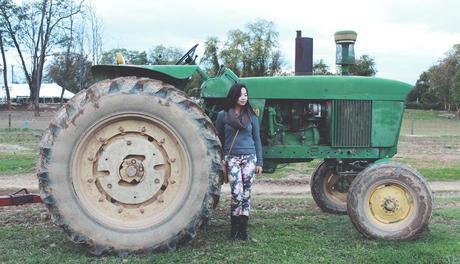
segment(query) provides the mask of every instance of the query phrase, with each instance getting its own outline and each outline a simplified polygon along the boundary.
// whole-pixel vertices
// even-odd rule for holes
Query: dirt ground
[[[306,180],[299,180],[293,181],[288,179],[284,180],[278,180],[256,179],[253,186],[253,195],[256,196],[260,195],[267,196],[310,196],[310,186]],[[29,174],[9,175],[0,177],[0,195],[6,195],[25,187],[32,193],[38,193],[38,180],[35,174]],[[434,194],[441,194],[451,196],[460,196],[460,181],[453,182],[428,182]],[[223,195],[230,194],[230,188],[228,184],[222,185],[222,191]]]

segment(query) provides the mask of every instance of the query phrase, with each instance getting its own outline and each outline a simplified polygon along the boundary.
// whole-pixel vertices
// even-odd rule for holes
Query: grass
[[[42,130],[25,129],[27,130],[19,129],[0,129],[0,143],[3,147],[0,147],[0,174],[10,174],[29,173],[34,171],[38,156],[38,146],[41,138]]]
[[[0,153],[0,170],[1,174],[12,174],[27,173],[34,172],[38,157],[37,153],[29,154],[6,154]]]
[[[435,202],[436,208],[433,213],[428,232],[423,233],[416,241],[386,241],[366,239],[357,232],[346,215],[333,215],[322,213],[313,203],[312,199],[298,198],[255,198],[255,208],[250,220],[250,231],[257,242],[231,242],[226,239],[229,227],[227,216],[228,199],[224,201],[214,213],[209,225],[190,244],[180,246],[175,252],[141,255],[131,255],[123,259],[117,256],[109,256],[95,257],[88,254],[83,248],[68,241],[62,231],[40,218],[41,207],[28,208],[9,214],[3,213],[0,223],[0,263],[132,263],[460,263],[460,198],[437,198]]]
[[[0,129],[0,143],[18,144],[22,145],[33,146],[38,146],[38,144],[41,138],[43,131],[44,130],[36,129],[20,129],[14,128],[12,129]]]
[[[306,176],[310,176],[317,167],[321,161],[319,160],[315,160],[311,162],[301,163],[296,163],[282,164],[278,165],[277,169],[272,173],[265,173],[261,175],[261,178],[278,179],[294,179],[305,178]]]
[[[460,163],[456,160],[442,160],[436,159],[430,160],[426,160],[411,158],[401,157],[392,158],[397,162],[407,164],[415,168],[429,181],[460,181]]]
[[[438,111],[423,110],[413,109],[406,109],[404,115],[404,117],[408,119],[421,120],[429,120],[440,119],[443,118],[439,116]]]
[[[405,112],[401,128],[401,135],[429,136],[437,136],[435,137],[444,136],[460,136],[460,120],[456,118],[449,119],[441,115],[440,111],[418,110],[410,109],[406,109]]]
[[[429,181],[459,181],[460,179],[460,163],[459,166],[455,167],[439,168],[419,168],[418,171]]]

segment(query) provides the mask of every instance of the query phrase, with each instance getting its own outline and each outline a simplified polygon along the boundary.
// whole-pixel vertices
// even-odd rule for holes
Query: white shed
[[[51,103],[58,102],[62,91],[62,87],[55,83],[42,83],[40,90],[40,94],[39,101],[43,103]],[[29,86],[25,83],[23,84],[9,84],[10,97],[13,102],[19,103],[24,101],[28,99],[30,95]],[[0,103],[6,102],[6,92],[4,86],[5,85],[1,85],[0,94]],[[75,94],[65,89],[63,97],[65,101],[66,101],[73,97]]]

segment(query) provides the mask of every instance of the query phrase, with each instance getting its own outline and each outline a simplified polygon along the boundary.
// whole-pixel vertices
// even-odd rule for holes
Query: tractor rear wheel
[[[343,189],[338,188],[339,182],[339,176],[334,162],[330,161],[322,161],[313,174],[310,181],[311,192],[312,196],[316,203],[321,209],[323,212],[339,214],[347,214],[347,188]]]
[[[94,255],[106,252],[115,252],[123,255],[132,252],[148,252],[152,250],[174,250],[177,243],[194,237],[198,228],[208,216],[208,202],[211,197],[216,198],[220,191],[220,172],[221,148],[212,123],[200,108],[183,93],[171,86],[160,81],[144,78],[125,77],[99,82],[78,94],[61,109],[42,138],[38,170],[42,198],[57,225],[61,226],[74,242],[86,244]]]
[[[348,213],[352,222],[358,231],[369,238],[374,238],[390,240],[405,240],[415,238],[426,229],[432,212],[432,193],[425,179],[415,170],[407,166],[397,163],[389,162],[372,165],[358,174],[358,175],[352,183],[348,195]]]

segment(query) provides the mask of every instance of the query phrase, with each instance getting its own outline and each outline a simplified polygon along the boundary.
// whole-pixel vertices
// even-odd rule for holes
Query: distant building
[[[62,87],[55,83],[41,83],[39,102],[42,103],[60,103],[60,96],[62,91]],[[8,84],[10,94],[11,102],[16,103],[23,103],[29,100],[30,92],[28,84],[24,83],[22,84]],[[0,104],[6,103],[6,93],[4,85],[2,83],[0,91]],[[65,89],[63,97],[64,101],[68,100],[75,95],[71,92]]]

